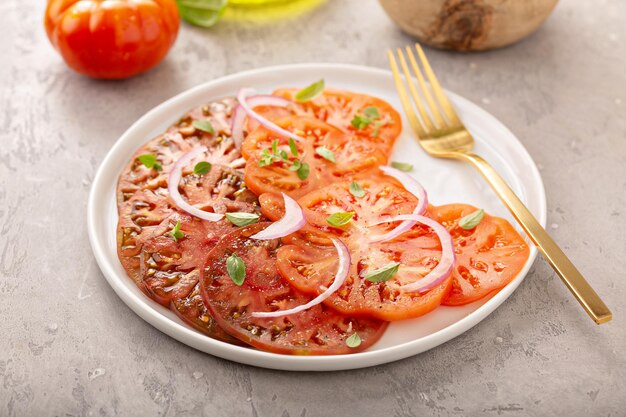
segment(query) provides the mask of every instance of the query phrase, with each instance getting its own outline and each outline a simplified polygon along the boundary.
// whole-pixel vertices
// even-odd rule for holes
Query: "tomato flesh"
[[[318,305],[300,313],[278,318],[254,318],[250,313],[288,309],[307,303],[311,298],[291,286],[281,277],[276,268],[276,252],[280,246],[280,240],[259,241],[248,238],[271,224],[264,222],[240,228],[223,237],[219,244],[207,254],[201,278],[201,293],[205,303],[220,326],[233,336],[259,349],[277,353],[300,355],[326,355],[358,352],[370,346],[379,338],[386,327],[385,322],[368,318],[356,318],[343,315],[324,305]],[[226,261],[234,253],[243,259],[246,268],[245,279],[241,286],[236,285],[228,275]],[[362,340],[360,346],[353,348],[347,346],[346,339],[356,332]]]
[[[451,204],[433,208],[431,212],[433,218],[448,228],[453,238],[456,255],[456,262],[453,275],[452,289],[443,302],[444,305],[463,305],[481,299],[489,294],[502,288],[518,275],[523,268],[529,258],[530,250],[527,244],[509,222],[503,219],[485,214],[481,222],[473,230],[464,230],[458,225],[458,221],[463,217],[476,211],[475,207],[463,204]]]

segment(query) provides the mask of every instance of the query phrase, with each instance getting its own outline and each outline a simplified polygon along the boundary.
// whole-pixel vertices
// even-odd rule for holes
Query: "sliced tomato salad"
[[[431,213],[432,217],[448,229],[453,237],[456,255],[456,263],[453,272],[452,289],[443,302],[444,305],[463,305],[481,299],[489,294],[502,288],[518,275],[528,260],[530,252],[528,245],[510,223],[504,219],[484,214],[483,218],[477,226],[470,230],[465,230],[458,225],[460,219],[476,211],[474,206],[462,204],[450,204],[432,208]]]
[[[385,322],[369,318],[359,318],[343,315],[323,305],[318,305],[300,313],[276,318],[252,318],[252,312],[263,312],[288,309],[307,303],[312,297],[300,292],[281,277],[276,268],[276,254],[280,246],[280,240],[254,240],[249,237],[262,230],[271,223],[264,222],[238,229],[223,237],[218,245],[209,252],[202,270],[201,293],[205,303],[218,323],[226,332],[250,345],[270,352],[305,355],[323,355],[353,353],[365,349],[379,339],[386,326]],[[227,259],[234,255],[238,256],[245,266],[245,277],[241,285],[237,285],[230,276],[227,266]],[[349,347],[346,340],[356,333],[362,342],[356,347]]]

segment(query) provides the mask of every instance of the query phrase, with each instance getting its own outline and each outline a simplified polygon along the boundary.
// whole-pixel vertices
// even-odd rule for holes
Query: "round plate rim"
[[[175,103],[202,90],[209,89],[236,78],[262,74],[268,72],[318,69],[323,70],[353,71],[375,75],[391,77],[392,73],[388,70],[360,65],[329,63],[301,63],[264,67],[235,73],[203,83],[184,91],[152,108],[129,127],[108,152],[97,171],[89,194],[87,224],[90,243],[96,260],[107,281],[122,301],[143,319],[161,331],[183,343],[202,351],[226,359],[250,365],[273,369],[296,371],[322,371],[358,369],[395,361],[416,355],[453,339],[478,324],[506,300],[521,283],[537,256],[537,249],[531,245],[531,255],[524,268],[513,281],[476,310],[458,321],[436,332],[409,342],[373,351],[367,351],[350,355],[320,356],[292,356],[275,354],[232,345],[209,338],[183,325],[170,320],[148,304],[152,301],[129,292],[120,279],[130,280],[127,276],[119,277],[112,268],[111,262],[107,257],[103,235],[98,230],[101,219],[98,215],[98,209],[107,197],[100,191],[109,184],[105,181],[106,167],[115,161],[123,146],[142,125]],[[537,191],[539,214],[539,222],[545,227],[547,213],[545,190],[539,171],[528,151],[512,132],[496,118],[478,105],[450,91],[446,91],[453,101],[472,107],[484,119],[507,132],[520,152],[520,157],[526,160],[530,178]]]

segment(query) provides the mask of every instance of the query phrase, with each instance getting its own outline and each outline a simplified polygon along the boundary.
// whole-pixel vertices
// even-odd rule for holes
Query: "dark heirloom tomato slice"
[[[306,195],[298,201],[304,210],[309,225],[284,239],[289,245],[281,247],[277,254],[277,266],[282,276],[298,289],[312,295],[319,294],[332,283],[338,262],[329,240],[330,236],[339,237],[348,247],[353,260],[350,275],[343,286],[327,300],[326,304],[345,314],[372,317],[391,321],[417,317],[427,313],[437,307],[450,288],[451,278],[425,294],[407,293],[400,290],[400,286],[419,280],[437,265],[441,256],[441,246],[436,234],[426,227],[417,225],[408,232],[391,241],[376,243],[371,243],[369,239],[392,229],[397,224],[374,224],[386,217],[413,212],[418,200],[394,182],[382,177],[359,178],[357,181],[365,191],[365,196],[359,200],[349,192],[350,182],[336,183]],[[387,282],[374,283],[365,279],[366,273],[383,267],[394,262],[401,263],[398,272]],[[263,212],[270,218],[279,217],[282,207],[272,195],[265,195],[260,198]],[[328,216],[336,212],[353,212],[354,216],[348,226],[334,227],[327,223]]]
[[[257,348],[276,353],[303,355],[323,355],[353,353],[367,348],[381,336],[386,326],[386,322],[370,319],[359,319],[342,315],[324,305],[319,305],[300,313],[278,318],[254,318],[250,313],[288,309],[308,302],[312,298],[291,287],[280,275],[276,269],[276,251],[280,245],[279,240],[262,241],[248,238],[271,224],[264,222],[238,229],[223,237],[219,244],[207,255],[201,278],[201,295],[217,323],[231,335]],[[246,268],[245,281],[238,287],[227,274],[226,261],[233,253],[243,259]],[[363,342],[356,349],[346,346],[346,339],[356,332]]]
[[[277,125],[306,139],[296,143],[298,157],[293,155],[288,144],[288,138],[282,137],[263,127],[259,127],[247,136],[242,146],[242,154],[247,160],[245,172],[245,182],[251,190],[258,194],[269,192],[284,192],[293,198],[297,198],[336,180],[343,175],[352,174],[372,169],[387,162],[387,156],[379,147],[366,140],[352,140],[351,136],[328,124],[314,118],[291,116],[274,121]],[[289,161],[276,161],[269,165],[259,166],[262,150],[272,151],[272,142],[278,140],[278,148],[288,155]],[[297,173],[290,170],[295,160],[307,163],[311,169],[306,179],[300,179]],[[336,162],[331,162],[316,153],[318,147],[323,147],[333,152]]]
[[[185,322],[197,330],[213,338],[233,344],[242,344],[242,342],[226,333],[215,321],[207,309],[202,299],[200,292],[200,286],[198,282],[189,294],[184,297],[173,300],[171,304],[171,309]]]
[[[380,147],[384,154],[389,155],[396,139],[402,131],[402,122],[399,114],[390,104],[376,97],[351,92],[326,89],[323,93],[311,101],[303,103],[298,103],[301,115],[310,115],[334,126],[351,135],[356,135],[360,140],[369,141]],[[369,107],[374,107],[379,111],[378,128],[374,122],[361,129],[355,128],[351,123],[355,116],[362,115],[364,110]],[[294,100],[297,89],[289,88],[277,89],[273,94],[279,96]]]
[[[463,204],[451,204],[433,208],[431,212],[433,218],[447,227],[453,237],[456,255],[456,263],[454,271],[452,289],[443,302],[444,305],[463,305],[477,300],[489,294],[502,288],[519,274],[529,257],[530,251],[528,246],[524,240],[508,221],[485,214],[481,222],[473,230],[465,230],[458,226],[458,221],[463,217],[476,211],[475,207]]]

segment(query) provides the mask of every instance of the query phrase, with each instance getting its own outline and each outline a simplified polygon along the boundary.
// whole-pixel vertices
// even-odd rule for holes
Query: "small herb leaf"
[[[179,239],[181,239],[185,236],[183,232],[181,230],[180,232],[181,222],[179,221],[178,220],[174,227],[170,232],[170,235],[176,243]]]
[[[350,336],[346,339],[346,345],[351,348],[356,348],[361,345],[362,341],[359,335],[355,332]]]
[[[336,160],[333,152],[325,147],[321,146],[322,147],[317,147],[315,150],[316,153],[325,159],[331,162],[336,163]]]
[[[349,187],[349,190],[351,194],[357,198],[361,198],[364,197],[365,193],[364,189],[355,181],[352,181],[352,182]]]
[[[372,123],[372,122],[369,118],[358,115],[355,115],[351,121],[351,125],[355,128],[360,130],[365,129],[368,125]]]
[[[212,168],[212,164],[206,161],[202,161],[197,163],[194,167],[194,174],[199,175],[204,175],[208,173],[211,169]]]
[[[320,79],[319,81],[315,82],[308,86],[298,91],[295,95],[296,101],[301,102],[306,102],[312,100],[318,96],[324,90],[325,84],[324,79]]]
[[[233,212],[231,213],[226,213],[225,215],[228,220],[235,225],[240,227],[249,225],[258,222],[259,218],[258,214],[242,212]]]
[[[471,230],[475,228],[482,220],[484,216],[484,209],[480,209],[460,219],[458,223],[461,228],[465,230]]]
[[[294,157],[298,157],[298,150],[295,141],[291,138],[289,138],[289,143],[288,141],[289,147],[291,152]]]
[[[204,119],[205,120],[197,120],[193,121],[192,126],[196,129],[207,132],[211,134],[215,134],[215,131],[212,125],[208,120]]]
[[[392,262],[380,268],[366,273],[365,275],[365,279],[371,282],[378,283],[387,281],[393,277],[397,272],[399,268],[400,264],[396,262]]]
[[[338,212],[334,213],[327,218],[327,223],[333,226],[339,227],[348,224],[352,219],[355,213],[353,212]]]
[[[302,162],[299,167],[297,171],[298,178],[301,180],[305,180],[308,178],[310,171],[310,167],[308,163],[304,162]]]
[[[363,114],[370,119],[378,119],[380,118],[380,114],[378,108],[371,106],[373,107],[368,107],[363,110]]]
[[[234,253],[227,258],[226,262],[227,270],[228,274],[231,279],[237,286],[241,286],[245,279],[246,272],[245,268],[245,264],[242,258],[241,258]]]
[[[142,154],[144,155],[140,155],[137,159],[146,167],[150,169],[154,169],[156,171],[161,171],[162,167],[155,156],[151,154]]]
[[[211,27],[220,19],[224,12],[228,1],[226,0],[177,0],[179,12],[182,18],[186,21],[194,25],[202,27]]]
[[[408,163],[398,162],[394,162],[396,161],[392,162],[391,161],[391,166],[401,171],[405,172],[409,172],[413,170],[413,165]]]

